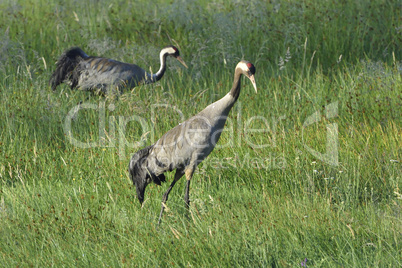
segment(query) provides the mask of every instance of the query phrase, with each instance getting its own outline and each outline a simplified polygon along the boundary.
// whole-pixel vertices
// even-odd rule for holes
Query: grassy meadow
[[[0,267],[383,267],[400,267],[402,263],[402,230],[401,213],[402,191],[402,39],[401,2],[396,0],[352,1],[202,1],[186,0],[158,1],[86,1],[6,0],[0,2],[0,118]],[[139,204],[127,170],[131,154],[153,143],[168,130],[226,94],[232,86],[235,65],[242,59],[250,60],[256,67],[257,95],[248,80],[243,78],[241,94],[230,115],[218,145],[208,158],[200,164],[193,178],[190,191],[191,208],[187,214],[184,202],[184,178],[172,189],[161,226],[156,226],[162,198],[175,173],[169,173],[165,185],[148,185],[143,206]],[[123,95],[99,97],[61,85],[54,93],[47,84],[60,54],[71,46],[80,46],[86,53],[134,63],[154,73],[159,69],[159,50],[169,44],[177,45],[189,70],[170,57],[165,75],[158,83],[126,90]],[[73,120],[71,116],[77,104],[89,97]]]

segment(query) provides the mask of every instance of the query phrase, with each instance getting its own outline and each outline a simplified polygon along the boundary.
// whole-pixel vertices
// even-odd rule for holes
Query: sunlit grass
[[[399,10],[397,1],[363,3],[359,1],[333,2],[223,2],[175,1],[171,3],[128,3],[96,1],[60,3],[28,0],[18,4],[5,1],[0,4],[4,14],[0,21],[0,266],[127,266],[268,267],[299,266],[307,257],[307,266],[396,267],[401,263],[400,228],[401,191],[402,83],[401,79]],[[200,166],[194,176],[190,189],[191,207],[188,215],[183,201],[184,183],[180,181],[172,191],[161,226],[156,226],[161,198],[167,186],[149,185],[143,207],[139,205],[127,171],[128,161],[135,151],[154,142],[168,130],[226,94],[231,87],[235,64],[243,58],[255,63],[258,95],[244,78],[239,101],[232,110],[218,146]],[[170,43],[177,45],[190,68],[186,70],[173,60],[168,60],[168,71],[159,83],[135,88],[116,98],[91,96],[71,124],[71,135],[77,141],[91,146],[83,148],[72,142],[66,128],[67,114],[90,95],[85,92],[73,91],[63,85],[53,93],[47,83],[59,53],[71,46],[81,46],[87,53],[135,63],[148,70],[158,69],[160,48]],[[337,164],[327,162],[322,156],[328,148],[337,148]],[[337,129],[337,146],[327,147],[328,131],[332,127]]]

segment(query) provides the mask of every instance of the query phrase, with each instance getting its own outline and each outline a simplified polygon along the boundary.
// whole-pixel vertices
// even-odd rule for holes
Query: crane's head
[[[256,70],[254,65],[251,62],[243,60],[241,61],[240,61],[236,67],[236,69],[238,68],[242,70],[242,74],[249,78],[252,83],[254,88],[257,94],[257,88],[254,75]]]
[[[180,58],[180,53],[178,49],[174,46],[170,45],[161,50],[161,56],[164,55],[171,56],[177,59],[181,64],[187,68],[189,68],[188,67],[181,57]]]

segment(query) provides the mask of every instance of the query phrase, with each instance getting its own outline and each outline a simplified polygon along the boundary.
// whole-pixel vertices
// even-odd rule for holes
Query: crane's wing
[[[188,120],[178,125],[163,135],[154,145],[150,156],[153,160],[150,160],[153,170],[157,170],[156,174],[177,169],[183,169],[189,165],[198,165],[213,150],[214,146],[211,141],[211,126],[206,118],[193,117]]]
[[[131,88],[136,86],[145,79],[146,75],[145,71],[137,65],[125,63],[106,58],[94,57],[89,57],[82,61],[81,62],[79,68],[80,73],[79,84],[80,88],[85,89],[104,88],[110,85],[115,85],[119,87],[127,87]]]

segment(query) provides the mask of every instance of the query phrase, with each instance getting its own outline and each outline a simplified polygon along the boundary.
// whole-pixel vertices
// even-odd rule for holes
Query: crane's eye
[[[249,72],[251,72],[251,74],[255,74],[255,70],[256,72],[254,65],[250,63],[247,63],[248,69],[249,67]]]

